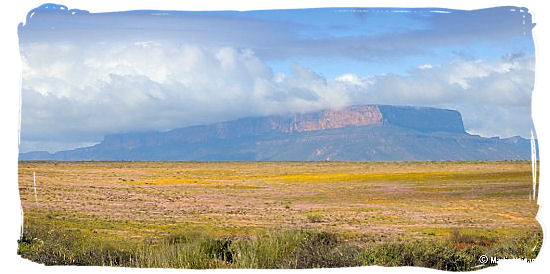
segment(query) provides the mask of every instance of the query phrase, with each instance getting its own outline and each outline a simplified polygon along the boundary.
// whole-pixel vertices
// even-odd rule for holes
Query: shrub
[[[288,268],[297,268],[301,269],[306,268],[343,267],[357,266],[360,265],[359,257],[360,249],[356,246],[344,243],[340,240],[336,234],[325,232],[318,232],[316,233],[307,233],[305,239],[299,244],[283,267]]]
[[[455,246],[461,248],[459,247],[480,246],[490,246],[495,243],[495,240],[488,237],[484,235],[479,235],[463,233],[458,229],[452,231],[451,235],[449,236],[448,241]]]
[[[318,223],[323,222],[323,216],[319,214],[315,213],[309,213],[305,216],[307,216],[307,221],[311,223]]]
[[[469,270],[474,266],[478,265],[477,260],[482,253],[475,248],[465,249],[461,250],[441,242],[418,242],[408,242],[404,243],[400,242],[385,243],[377,244],[367,247],[362,254],[362,260],[364,265],[399,266],[413,266],[426,267],[444,270],[459,271]]]
[[[487,252],[489,256],[500,258],[515,258],[526,259],[531,260],[536,258],[539,252],[542,245],[543,235],[540,233],[536,233],[532,234],[529,234],[504,240],[496,246],[490,248]]]
[[[219,259],[226,262],[231,263],[233,262],[233,256],[230,248],[232,241],[229,239],[208,239],[201,242],[200,245],[200,253],[204,254],[208,257],[214,259]]]
[[[281,231],[273,231],[269,234],[255,236],[250,239],[241,239],[234,241],[231,247],[233,255],[233,265],[238,268],[281,268],[289,258],[291,255],[301,242],[305,240],[307,235],[304,231],[296,230],[283,230]]]

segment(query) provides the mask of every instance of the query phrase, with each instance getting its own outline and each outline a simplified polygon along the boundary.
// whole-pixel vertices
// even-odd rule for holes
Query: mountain
[[[185,161],[190,160],[209,161],[399,161],[480,160],[531,160],[531,141],[520,137],[502,138],[485,138],[465,132],[461,115],[458,111],[423,107],[376,105],[350,106],[344,109],[259,117],[250,117],[206,125],[193,126],[162,132],[143,132],[107,135],[101,143],[93,146],[58,152],[51,154],[43,151],[23,153],[19,154],[19,160],[57,160],[68,161],[91,160]]]

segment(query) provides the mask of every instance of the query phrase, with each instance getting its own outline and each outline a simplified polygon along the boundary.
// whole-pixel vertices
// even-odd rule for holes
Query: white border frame
[[[18,177],[17,163],[20,121],[20,99],[21,71],[17,33],[17,24],[24,21],[28,11],[48,2],[64,5],[71,9],[75,8],[94,12],[103,12],[146,9],[163,10],[245,10],[332,7],[361,7],[444,8],[469,10],[500,6],[511,6],[526,7],[533,16],[533,22],[537,24],[533,31],[536,54],[536,71],[535,88],[532,98],[533,119],[539,142],[540,168],[539,197],[538,202],[540,206],[537,218],[545,233],[544,221],[550,220],[543,202],[548,200],[548,177],[546,161],[550,159],[550,151],[547,147],[550,142],[550,123],[544,123],[550,108],[544,104],[549,103],[547,90],[550,81],[548,75],[550,44],[548,37],[550,30],[550,11],[542,0],[512,0],[506,1],[484,0],[473,1],[457,0],[448,1],[422,0],[407,1],[403,0],[340,0],[307,0],[303,1],[281,0],[269,2],[244,0],[223,1],[219,0],[202,0],[198,2],[155,0],[114,1],[110,0],[43,0],[7,1],[3,6],[0,26],[2,30],[0,78],[2,82],[0,105],[2,127],[0,141],[1,160],[0,164],[2,175],[0,198],[3,208],[0,242],[0,260],[5,271],[21,273],[33,272],[48,273],[96,273],[100,271],[108,273],[162,273],[171,272],[184,273],[197,272],[197,270],[165,269],[145,269],[98,267],[56,266],[46,267],[21,258],[16,253],[21,221],[20,204],[17,181]],[[550,268],[550,253],[546,237],[538,257],[532,264],[517,260],[500,261],[498,266],[476,271],[475,273],[515,273],[526,271],[533,273],[540,273]],[[285,270],[281,272],[316,273],[330,273],[338,271],[344,273],[362,273],[372,271],[386,273],[443,273],[434,269],[404,267],[392,268],[370,266],[366,267],[336,269]],[[268,272],[281,274],[280,270],[207,270],[206,273],[228,273],[237,271],[247,273]]]

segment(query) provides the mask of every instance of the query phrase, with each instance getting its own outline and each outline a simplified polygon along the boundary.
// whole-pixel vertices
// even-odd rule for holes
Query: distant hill
[[[193,126],[162,132],[143,132],[107,135],[101,143],[93,146],[58,152],[51,154],[43,151],[23,153],[19,154],[19,160],[47,160],[78,161],[82,160],[181,161],[193,160],[202,161],[410,161],[471,160],[531,160],[531,141],[520,137],[505,138],[487,138],[468,134],[464,129],[461,114],[454,110],[420,107],[377,105],[350,106],[340,110],[324,110],[315,112],[261,117],[252,117],[206,125]]]

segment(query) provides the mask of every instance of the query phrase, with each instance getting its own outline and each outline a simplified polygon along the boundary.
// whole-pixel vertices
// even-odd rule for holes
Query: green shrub
[[[311,223],[318,223],[323,222],[323,216],[321,214],[315,213],[309,213],[305,216],[307,216],[307,221]]]
[[[232,241],[229,239],[208,239],[201,242],[200,245],[201,248],[200,253],[204,254],[208,257],[214,259],[219,259],[226,262],[231,263],[233,262],[233,256],[231,250],[230,252],[230,248]]]
[[[526,259],[531,260],[536,258],[539,252],[542,245],[543,235],[540,233],[536,233],[532,234],[528,234],[523,236],[507,239],[495,246],[490,248],[487,252],[488,256],[491,256],[499,258],[515,258]]]
[[[325,232],[310,233],[312,232],[306,234],[305,240],[301,242],[294,251],[290,258],[283,267],[288,268],[298,268],[300,269],[307,268],[344,267],[360,265],[359,257],[360,251],[358,247],[343,242],[336,234]]]
[[[399,266],[413,266],[426,267],[444,270],[457,271],[469,270],[474,266],[479,265],[478,259],[483,253],[477,248],[458,249],[450,245],[439,242],[421,242],[407,242],[405,243],[397,242],[376,244],[368,247],[362,252],[362,260],[364,265]]]
[[[260,235],[253,237],[250,239],[241,239],[234,241],[231,247],[233,255],[233,266],[239,268],[281,268],[290,257],[299,244],[305,240],[307,236],[306,232],[298,230],[283,230],[281,231],[274,231],[268,235]]]
[[[484,235],[470,234],[466,233],[462,233],[460,230],[456,229],[457,230],[453,230],[448,240],[452,244],[458,247],[477,246],[490,246],[494,244],[496,240],[488,237]]]

